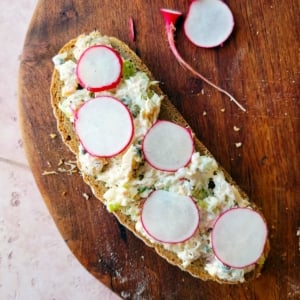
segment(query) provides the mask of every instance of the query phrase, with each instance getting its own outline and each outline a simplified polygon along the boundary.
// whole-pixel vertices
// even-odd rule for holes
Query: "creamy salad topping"
[[[67,53],[59,54],[53,58],[54,64],[60,75],[60,79],[63,83],[62,98],[59,108],[72,123],[74,119],[74,113],[82,103],[98,95],[112,95],[120,99],[130,110],[134,118],[135,133],[132,143],[121,155],[108,159],[93,157],[80,145],[78,158],[83,172],[92,176],[97,180],[104,182],[107,188],[104,198],[109,211],[120,210],[131,218],[136,224],[135,229],[154,243],[159,243],[149,236],[143,228],[140,218],[140,208],[141,200],[147,197],[152,191],[160,189],[183,195],[191,196],[198,205],[200,212],[200,222],[198,231],[187,241],[175,244],[161,243],[164,248],[177,254],[184,267],[201,257],[206,259],[205,269],[210,275],[233,282],[243,282],[245,274],[253,269],[255,265],[242,269],[236,269],[225,266],[214,256],[211,245],[210,236],[212,225],[221,212],[236,206],[245,207],[249,206],[248,199],[243,198],[235,187],[226,181],[223,173],[214,159],[196,152],[192,156],[190,163],[185,167],[173,172],[166,172],[155,169],[146,162],[142,153],[142,141],[145,134],[158,118],[162,97],[151,88],[158,83],[150,80],[146,73],[137,70],[129,60],[123,60],[123,76],[120,84],[113,90],[96,93],[92,93],[78,86],[75,75],[76,61],[84,50],[92,45],[101,44],[110,46],[109,38],[101,36],[98,32],[94,32],[89,35],[84,35],[78,38],[73,51],[74,61],[67,58]]]

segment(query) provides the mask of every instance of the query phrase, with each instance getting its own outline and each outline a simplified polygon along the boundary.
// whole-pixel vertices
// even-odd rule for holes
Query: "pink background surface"
[[[0,211],[0,299],[6,300],[15,299],[23,300],[36,299],[50,300],[87,299],[115,300],[119,298],[87,272],[76,259],[65,244],[52,219],[35,184],[25,156],[19,128],[17,107],[18,101],[18,74],[19,62],[24,40],[28,26],[36,4],[38,0],[0,0],[0,35],[1,41],[0,62],[0,102],[1,106],[0,115]],[[124,296],[128,295],[124,290]]]

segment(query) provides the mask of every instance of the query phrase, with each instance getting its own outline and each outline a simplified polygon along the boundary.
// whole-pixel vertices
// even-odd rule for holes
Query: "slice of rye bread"
[[[119,211],[114,211],[113,213],[122,225],[123,225],[136,235],[140,239],[144,241],[149,246],[154,248],[158,254],[164,258],[170,263],[177,266],[181,269],[188,272],[193,276],[205,280],[212,280],[221,283],[236,283],[234,282],[220,279],[207,273],[204,268],[205,263],[204,259],[198,259],[186,267],[181,266],[181,261],[176,254],[163,248],[161,245],[152,243],[140,233],[135,230],[135,222],[131,221],[130,217],[123,214]],[[58,105],[62,98],[61,91],[63,83],[60,81],[58,72],[54,70],[51,83],[50,92],[54,114],[57,120],[57,126],[64,142],[75,155],[78,156],[79,146],[79,141],[74,130],[73,124],[69,120],[60,110]],[[153,88],[157,94],[164,96],[161,107],[159,118],[171,121],[185,126],[189,126],[186,121],[159,87],[156,84]],[[114,37],[109,37],[112,47],[116,49],[124,59],[129,59],[133,62],[137,69],[147,73],[152,80],[155,80],[149,69],[142,61],[125,43]],[[94,194],[99,200],[103,202],[103,195],[106,190],[104,183],[97,181],[91,176],[82,173],[83,179],[91,188]],[[68,59],[72,59],[76,61],[73,56],[73,49],[77,39],[73,39],[63,46],[59,53],[68,52]],[[201,154],[213,157],[206,147],[195,137],[195,150]],[[246,282],[259,276],[262,268],[262,264],[256,264],[254,270],[245,275]],[[241,189],[233,180],[227,172],[220,166],[219,167],[224,173],[226,180],[230,183],[234,185],[244,198],[248,199],[247,195]],[[264,256],[267,257],[270,247],[268,239],[265,246]],[[252,205],[253,209],[260,211],[253,202]],[[80,164],[77,159],[79,169],[81,169]]]

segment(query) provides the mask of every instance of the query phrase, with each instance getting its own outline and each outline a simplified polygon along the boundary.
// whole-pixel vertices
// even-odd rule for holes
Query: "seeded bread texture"
[[[183,270],[188,272],[193,276],[205,280],[212,280],[221,283],[234,283],[234,282],[223,280],[212,276],[204,270],[205,261],[200,259],[193,262],[186,268],[182,267],[180,259],[174,253],[163,248],[161,245],[152,243],[137,231],[135,229],[135,223],[127,216],[118,211],[112,212],[122,225],[123,225],[149,246],[154,248],[158,254],[164,258],[170,263],[177,266]],[[60,81],[58,72],[54,70],[51,83],[50,91],[53,110],[55,116],[57,120],[57,127],[65,143],[74,154],[78,157],[79,141],[74,131],[73,125],[61,111],[58,106],[62,98],[61,94],[62,82]],[[133,62],[137,69],[147,73],[150,78],[154,80],[154,78],[150,71],[137,55],[124,43],[115,37],[109,37],[112,47],[119,51],[123,58],[129,59]],[[168,98],[158,86],[154,87],[156,93],[164,96],[160,112],[159,118],[171,121],[188,127],[187,123]],[[99,200],[103,202],[103,195],[106,190],[104,184],[96,180],[91,176],[82,173],[83,179],[91,188],[94,194]],[[59,53],[68,52],[68,59],[74,59],[73,54],[73,49],[77,39],[73,39],[63,46]],[[206,147],[195,137],[195,149],[202,154],[213,156]],[[256,264],[256,268],[245,276],[246,281],[258,277],[263,266]],[[247,198],[246,194],[241,190],[225,170],[220,165],[219,168],[223,171],[228,182],[234,185],[243,196]],[[264,252],[265,258],[269,251],[269,242],[267,241]],[[253,203],[252,207],[256,210],[258,210]],[[80,163],[78,162],[79,169],[81,169]]]

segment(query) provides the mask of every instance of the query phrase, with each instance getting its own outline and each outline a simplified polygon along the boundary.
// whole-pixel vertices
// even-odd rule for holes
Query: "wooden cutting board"
[[[27,33],[20,65],[19,82],[19,105],[21,126],[28,159],[37,183],[51,214],[65,241],[78,259],[93,275],[115,292],[126,299],[300,299],[300,263],[299,238],[296,234],[300,224],[300,154],[299,59],[299,2],[282,0],[228,1],[236,19],[234,32],[224,46],[213,49],[201,49],[194,46],[185,38],[182,28],[182,22],[178,24],[176,42],[181,55],[207,77],[232,93],[248,109],[245,114],[225,97],[188,73],[177,63],[168,46],[162,17],[159,10],[162,6],[187,12],[188,1],[132,1],[110,0],[88,1],[79,0],[51,1],[39,0]],[[53,67],[51,59],[67,41],[84,32],[88,33],[95,28],[106,34],[115,36],[129,44],[150,68],[162,87],[199,137],[225,168],[264,212],[268,223],[272,249],[261,277],[250,283],[232,286],[200,281],[168,264],[118,223],[92,195],[78,173],[60,171],[71,167],[66,163],[75,159],[62,143],[60,137],[50,135],[57,134],[55,119],[52,114],[49,93],[50,80]],[[131,42],[129,38],[129,17],[134,19],[137,41]],[[43,175],[45,171],[57,173],[50,175]],[[235,143],[242,143],[240,148]]]

